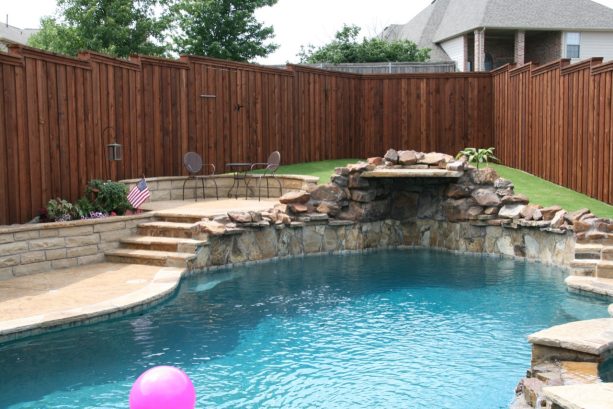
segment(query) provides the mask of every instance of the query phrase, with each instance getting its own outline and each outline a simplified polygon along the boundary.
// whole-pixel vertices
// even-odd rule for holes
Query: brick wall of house
[[[486,31],[485,52],[490,54],[492,56],[494,69],[509,63],[513,63],[515,50],[514,44],[515,40],[514,38],[494,38],[488,37]]]
[[[526,44],[525,61],[541,64],[545,64],[561,58],[562,52],[561,48],[562,44],[562,32],[528,32],[526,35]]]

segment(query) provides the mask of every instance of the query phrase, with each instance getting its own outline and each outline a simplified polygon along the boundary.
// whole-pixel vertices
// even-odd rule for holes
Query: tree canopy
[[[415,43],[407,40],[400,40],[388,41],[377,38],[368,39],[364,37],[360,43],[358,39],[360,28],[355,25],[344,25],[342,29],[335,34],[335,39],[329,43],[317,48],[311,45],[306,47],[302,46],[298,55],[301,63],[331,63],[335,64],[344,63],[385,62],[423,62],[428,60],[430,49],[419,49]]]
[[[58,10],[55,16],[41,19],[41,30],[30,38],[29,45],[50,51],[73,55],[83,50],[95,51],[119,57],[126,57],[132,54],[158,55],[168,55],[172,53],[202,55],[240,61],[247,61],[255,57],[266,56],[279,46],[268,42],[274,35],[273,28],[258,21],[253,14],[257,8],[274,5],[278,0],[58,0]]]
[[[76,55],[79,51],[88,50],[100,52],[119,57],[126,57],[132,54],[163,55],[167,49],[164,45],[164,32],[168,26],[168,20],[163,16],[158,18],[154,12],[154,7],[161,5],[159,0],[58,0],[58,10],[55,17],[46,17],[41,20],[41,30],[28,39],[30,45],[47,50],[72,55]]]
[[[255,9],[276,4],[278,0],[181,0],[173,6],[173,18],[179,30],[173,36],[174,48],[178,53],[200,55],[240,61],[247,61],[256,57],[264,57],[278,48],[276,44],[266,42],[274,37],[274,32],[272,26],[265,26],[254,17]]]

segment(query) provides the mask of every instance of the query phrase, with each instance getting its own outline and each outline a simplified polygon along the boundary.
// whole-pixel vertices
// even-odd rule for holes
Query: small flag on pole
[[[150,194],[145,178],[142,178],[135,187],[132,188],[127,197],[128,200],[132,206],[136,209],[150,197]]]

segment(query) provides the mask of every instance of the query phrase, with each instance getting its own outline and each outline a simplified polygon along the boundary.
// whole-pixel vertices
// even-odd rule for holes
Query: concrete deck
[[[161,301],[174,292],[184,272],[184,268],[163,267],[132,264],[100,263],[36,274],[0,281],[0,343],[40,333],[52,328],[63,327],[76,322],[83,323],[106,319],[110,317],[146,308]],[[229,200],[169,201],[153,202],[142,206],[144,210],[157,213],[210,217],[225,214],[229,211],[259,211],[269,209],[278,204],[278,200],[263,200],[227,199]]]

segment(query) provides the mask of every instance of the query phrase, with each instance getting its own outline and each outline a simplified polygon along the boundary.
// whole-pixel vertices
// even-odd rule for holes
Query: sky
[[[284,64],[288,62],[298,62],[297,56],[301,46],[310,44],[319,46],[332,40],[336,32],[345,24],[356,24],[362,28],[361,35],[370,37],[378,33],[391,24],[404,24],[429,4],[433,0],[279,0],[276,5],[257,10],[256,15],[259,20],[274,27],[275,37],[274,42],[281,46],[277,51],[266,58],[256,61],[263,64]],[[4,23],[8,13],[9,24],[21,28],[37,28],[41,17],[54,14],[56,6],[55,0],[0,0],[0,22]],[[597,0],[597,2],[613,8],[613,0]]]

